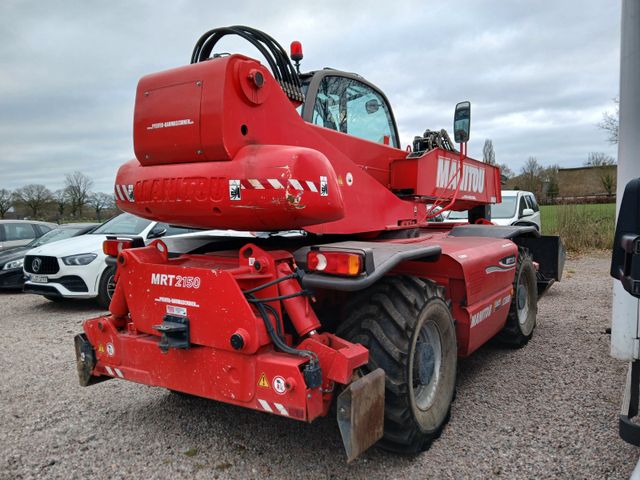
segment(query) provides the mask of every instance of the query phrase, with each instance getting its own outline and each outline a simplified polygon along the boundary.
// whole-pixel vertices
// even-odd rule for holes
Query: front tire
[[[369,363],[363,368],[367,373],[381,367],[386,372],[384,436],[379,445],[386,449],[404,453],[416,453],[427,449],[440,434],[449,417],[455,386],[457,359],[457,345],[454,325],[450,310],[444,299],[443,290],[434,283],[411,277],[388,277],[359,294],[348,306],[346,320],[338,329],[337,334],[354,343],[360,343],[369,349]]]
[[[498,339],[503,343],[516,348],[526,345],[531,338],[536,325],[537,313],[537,287],[536,272],[531,255],[525,249],[519,248],[516,270],[513,286],[513,296],[506,324],[502,331],[498,335]]]
[[[102,273],[98,287],[98,295],[96,300],[98,304],[101,308],[108,309],[115,289],[115,267],[107,267]]]

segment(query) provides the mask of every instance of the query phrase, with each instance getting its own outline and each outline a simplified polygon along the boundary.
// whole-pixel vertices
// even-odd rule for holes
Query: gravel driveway
[[[513,351],[489,345],[459,364],[457,398],[453,407],[451,422],[429,451],[414,457],[396,456],[373,448],[351,465],[346,465],[334,418],[322,419],[310,425],[197,398],[184,398],[161,389],[113,380],[86,389],[77,385],[72,337],[81,330],[81,321],[100,313],[91,302],[52,303],[37,296],[0,292],[0,478],[314,478],[501,478],[628,478],[640,452],[617,438],[617,416],[627,366],[609,358],[609,337],[604,331],[610,324],[611,282],[607,274],[608,258],[594,255],[567,261],[564,282],[555,285],[539,305],[538,327],[533,340],[524,349]]]

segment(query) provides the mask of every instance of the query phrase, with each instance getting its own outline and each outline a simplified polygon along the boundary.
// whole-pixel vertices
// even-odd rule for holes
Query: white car
[[[141,237],[146,241],[161,237],[193,232],[193,229],[173,227],[163,223],[153,222],[130,214],[124,213],[106,222],[88,234],[44,245],[28,251],[24,259],[24,269],[26,280],[24,286],[24,292],[39,294],[52,301],[56,301],[66,298],[96,298],[99,305],[104,308],[108,308],[115,286],[114,278],[115,268],[106,264],[106,256],[103,252],[103,243],[109,235],[133,235]]]
[[[502,202],[491,206],[491,220],[494,224],[501,225],[526,225],[535,226],[540,233],[541,229],[541,223],[539,207],[534,195],[532,192],[515,190],[504,190],[502,193]],[[445,219],[445,223],[467,223],[467,211],[450,211]]]

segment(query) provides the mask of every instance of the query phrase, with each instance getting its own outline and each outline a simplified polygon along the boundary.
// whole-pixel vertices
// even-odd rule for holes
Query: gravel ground
[[[611,284],[607,274],[607,257],[594,255],[567,261],[564,282],[555,285],[539,306],[538,327],[533,340],[524,348],[513,352],[490,344],[459,364],[458,392],[448,427],[429,451],[414,457],[395,456],[374,448],[350,465],[345,464],[335,419],[322,419],[310,425],[205,400],[179,397],[162,389],[113,380],[86,389],[77,385],[72,338],[81,328],[81,321],[99,313],[91,302],[51,303],[40,297],[0,292],[0,478],[314,478],[549,478],[629,478],[639,452],[617,437],[617,416],[627,366],[609,358],[609,337],[604,331],[610,324]]]

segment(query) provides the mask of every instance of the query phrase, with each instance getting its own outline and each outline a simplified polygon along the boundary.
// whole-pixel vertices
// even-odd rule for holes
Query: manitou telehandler
[[[298,74],[302,51],[299,42],[292,43],[291,61],[281,46],[268,35],[246,26],[212,29],[197,41],[190,65],[145,76],[139,81],[135,105],[133,137],[136,158],[119,168],[114,189],[118,207],[126,212],[175,225],[246,232],[232,237],[207,235],[154,241],[147,246],[137,238],[112,237],[103,246],[117,268],[117,281],[108,315],[85,321],[75,343],[80,384],[85,386],[115,377],[310,422],[329,413],[335,397],[337,419],[349,461],[378,441],[386,449],[414,453],[427,448],[447,421],[455,388],[457,356],[465,358],[493,337],[520,347],[530,339],[536,323],[537,299],[561,274],[565,255],[558,237],[540,236],[534,227],[499,227],[490,223],[490,204],[501,201],[499,169],[465,156],[470,124],[470,103],[463,102],[456,107],[454,126],[457,151],[445,131],[428,132],[414,140],[413,148],[401,149],[395,119],[385,94],[360,76],[331,69]],[[257,48],[267,65],[246,56],[211,53],[219,40],[229,34],[239,35]],[[469,224],[456,225],[428,222],[443,209],[468,210]]]

